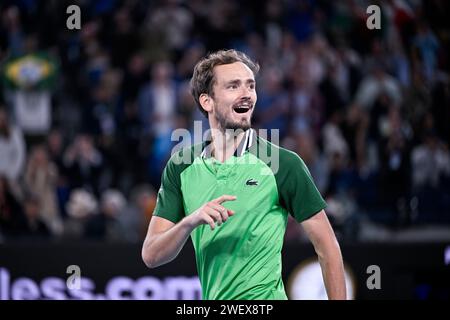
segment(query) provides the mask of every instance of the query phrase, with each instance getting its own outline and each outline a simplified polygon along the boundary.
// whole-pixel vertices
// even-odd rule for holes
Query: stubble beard
[[[227,118],[226,114],[222,113],[219,109],[220,108],[216,108],[216,111],[214,116],[216,119],[219,125],[219,129],[220,131],[225,132],[226,130],[230,130],[234,131],[241,130],[245,131],[249,129],[251,126],[251,116],[249,120],[245,118],[240,121],[231,121],[231,120]]]

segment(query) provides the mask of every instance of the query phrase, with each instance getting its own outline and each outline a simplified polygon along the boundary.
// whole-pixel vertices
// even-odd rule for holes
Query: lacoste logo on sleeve
[[[246,181],[246,185],[252,186],[256,186],[258,185],[258,181],[251,179],[250,179]]]

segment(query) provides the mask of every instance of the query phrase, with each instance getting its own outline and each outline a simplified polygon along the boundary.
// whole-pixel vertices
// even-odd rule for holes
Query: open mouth
[[[237,105],[233,106],[233,109],[236,113],[243,114],[251,110],[253,106],[252,105],[251,103],[247,102],[242,102],[244,103],[235,104]]]

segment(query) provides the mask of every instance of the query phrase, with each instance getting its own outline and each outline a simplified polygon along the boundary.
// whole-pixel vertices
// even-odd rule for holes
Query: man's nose
[[[241,90],[240,96],[241,94],[241,99],[249,99],[251,98],[251,94],[252,90],[248,87],[247,86],[243,86]]]

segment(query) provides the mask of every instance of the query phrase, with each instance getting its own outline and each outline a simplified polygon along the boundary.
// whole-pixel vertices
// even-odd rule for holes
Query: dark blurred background
[[[162,0],[158,1],[125,0],[73,1],[40,0],[2,1],[0,5],[0,55],[2,86],[0,93],[0,243],[13,244],[25,240],[54,242],[92,240],[141,244],[154,207],[161,174],[175,144],[170,138],[174,128],[193,130],[194,120],[203,121],[203,128],[208,129],[207,121],[198,110],[189,92],[189,82],[195,63],[208,52],[224,48],[235,48],[246,53],[262,65],[257,81],[258,102],[254,115],[254,128],[279,129],[281,145],[298,153],[306,162],[319,189],[329,204],[327,211],[339,239],[344,243],[386,242],[393,243],[404,241],[448,243],[450,238],[450,117],[449,56],[450,32],[446,22],[450,2],[442,0],[343,1],[297,0],[251,1]],[[368,30],[366,9],[371,3],[381,7],[381,30]],[[74,3],[81,8],[81,30],[68,30],[66,8]],[[290,219],[285,242],[300,243],[305,240],[303,231]]]

